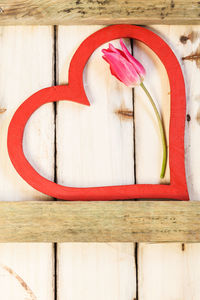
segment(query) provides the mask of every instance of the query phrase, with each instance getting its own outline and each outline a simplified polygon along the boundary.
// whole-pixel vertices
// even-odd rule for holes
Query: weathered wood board
[[[0,158],[1,165],[0,172],[0,201],[39,200],[49,200],[49,197],[45,196],[33,189],[21,179],[12,166],[7,153],[7,129],[10,119],[17,108],[22,102],[27,97],[36,90],[52,84],[53,40],[52,27],[0,27],[0,34],[0,107],[7,110],[0,115],[0,133],[1,137]],[[34,244],[25,243],[19,244],[0,244],[0,288],[1,294],[0,298],[8,300],[14,299],[19,300],[54,300],[53,261],[54,257],[52,244],[48,243]],[[33,116],[27,126],[24,141],[24,147],[26,154],[36,169],[52,180],[54,176],[54,115],[53,106],[50,104],[42,108]]]
[[[66,102],[57,103],[57,182],[61,184],[79,187],[123,184],[134,184],[133,118],[130,118],[124,122],[123,110],[133,111],[132,92],[110,76],[110,72],[102,59],[100,47],[90,58],[84,71],[84,81],[86,93],[92,105],[88,108],[80,105]],[[63,243],[58,245],[58,298],[67,297],[74,300],[85,298],[90,299],[133,299],[136,295],[136,287],[134,261],[134,244],[85,244]],[[58,61],[58,84],[67,84],[67,73],[70,61],[75,50],[86,37],[100,28],[100,26],[69,26],[65,27],[59,26],[57,31],[58,39],[57,45]],[[101,228],[99,228],[96,235],[100,234]],[[68,285],[64,284],[67,278]],[[130,46],[130,41],[126,43]],[[86,240],[88,235],[87,231]]]
[[[117,242],[174,242],[178,241],[183,242],[200,242],[200,220],[199,215],[200,203],[192,201],[189,206],[186,202],[163,201],[158,202],[152,201],[113,201],[106,205],[106,202],[91,202],[88,210],[88,204],[84,202],[55,202],[50,201],[45,203],[33,201],[31,202],[13,202],[12,207],[6,202],[1,203],[0,226],[1,233],[0,242],[10,241],[45,242]],[[33,216],[30,221],[30,214]]]
[[[138,258],[139,298],[145,300],[156,300],[181,299],[185,300],[191,298],[195,300],[199,299],[200,295],[198,280],[199,274],[199,263],[200,257],[199,244],[182,244],[140,244],[138,252]],[[190,196],[190,200],[200,200],[200,188],[199,184],[200,174],[199,138],[200,130],[199,118],[200,102],[199,82],[200,78],[199,64],[200,60],[199,52],[200,38],[200,26],[155,26],[151,29],[160,34],[172,47],[180,61],[186,82],[187,96],[187,111],[185,152],[186,156],[187,181]],[[191,218],[192,223],[188,228],[190,231],[197,223]],[[162,97],[168,96],[166,91]],[[190,232],[191,237],[196,234]]]
[[[37,1],[31,0],[27,1],[23,0],[0,0],[0,25],[50,25],[68,25],[77,24],[81,25],[86,24],[114,24],[118,23],[141,24],[200,24],[200,4],[198,0],[186,1],[188,0],[155,0],[147,1],[143,0],[139,1],[133,0],[67,0],[69,1],[61,0],[41,0]]]

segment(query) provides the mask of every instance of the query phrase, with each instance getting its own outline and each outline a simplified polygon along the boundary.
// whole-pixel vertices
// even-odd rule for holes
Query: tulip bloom
[[[148,98],[151,103],[157,119],[161,136],[162,145],[163,151],[163,158],[161,171],[160,178],[164,178],[166,168],[167,156],[167,152],[166,139],[164,129],[160,115],[154,102],[150,94],[146,88],[143,82],[146,72],[144,68],[141,63],[132,56],[121,39],[120,38],[120,43],[122,50],[116,48],[111,44],[109,44],[109,48],[102,50],[103,54],[103,58],[110,66],[110,70],[112,75],[114,76],[128,87],[135,87],[139,85],[141,86]]]
[[[122,40],[123,39],[120,39],[120,43],[122,48],[122,50],[120,50],[116,48],[111,44],[109,44],[109,48],[107,49],[103,49],[102,51],[104,55],[103,58],[105,60],[110,64],[110,68],[112,75],[113,75],[119,80],[129,87],[134,87],[138,85],[143,81],[145,74],[146,73],[144,68],[141,63],[134,58],[129,52]]]

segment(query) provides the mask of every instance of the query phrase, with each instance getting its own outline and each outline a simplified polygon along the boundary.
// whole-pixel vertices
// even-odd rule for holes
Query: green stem
[[[162,122],[160,115],[152,98],[150,94],[142,82],[140,85],[146,94],[151,103],[155,113],[158,123],[161,136],[163,152],[163,158],[161,171],[160,178],[164,178],[166,168],[167,158],[167,148],[165,134]]]

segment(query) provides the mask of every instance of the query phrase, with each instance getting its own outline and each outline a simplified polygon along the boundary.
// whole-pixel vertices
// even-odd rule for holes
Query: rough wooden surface
[[[83,202],[63,202],[59,201],[53,202],[35,201],[29,202],[0,202],[0,242],[8,241],[47,242],[140,242],[173,242],[177,241],[186,242],[196,242],[200,241],[200,202],[178,202],[172,201],[166,202],[142,201],[124,201],[102,202],[93,202],[89,203]]]
[[[123,23],[146,24],[200,24],[200,2],[196,0],[191,1],[183,0],[153,0],[149,1],[141,0],[142,1],[126,0],[71,0],[66,1],[64,0],[43,0],[37,1],[31,0],[27,1],[23,0],[0,0],[0,25],[31,24],[51,25],[56,24],[64,25],[69,24],[106,24]]]

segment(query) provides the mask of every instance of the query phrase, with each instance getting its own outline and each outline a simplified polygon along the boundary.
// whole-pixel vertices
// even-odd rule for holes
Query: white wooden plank
[[[52,75],[53,33],[51,27],[0,27],[0,34],[0,103],[1,107],[5,107],[8,110],[0,116],[1,136],[0,159],[1,164],[0,173],[0,199],[9,201],[12,200],[19,200],[47,199],[49,198],[31,188],[28,184],[24,182],[14,169],[10,162],[7,152],[6,142],[8,125],[13,114],[19,105],[30,95],[37,90],[52,84]],[[8,300],[14,299],[18,300],[29,299],[46,300],[53,299],[53,250],[51,244],[0,244],[0,288],[2,298]],[[24,146],[26,155],[35,168],[42,174],[53,180],[54,170],[54,119],[53,104],[45,106],[36,112],[31,119],[25,131]]]
[[[109,67],[102,59],[101,49],[98,49],[91,57],[85,69],[84,76],[85,89],[91,103],[91,107],[84,107],[75,103],[59,102],[57,110],[57,178],[59,183],[72,186],[94,186],[124,184],[134,183],[133,127],[133,120],[122,116],[119,111],[128,110],[132,111],[132,91],[126,88],[110,75]],[[91,299],[127,299],[133,299],[136,289],[134,259],[134,244],[128,244],[81,244],[58,244],[58,299],[62,300],[66,299],[77,300],[84,298]],[[67,72],[70,60],[75,50],[88,35],[100,28],[99,26],[72,26],[64,27],[60,26],[58,32],[59,83],[65,84],[67,80]],[[119,45],[119,41],[114,43]]]
[[[187,244],[183,245],[179,244],[144,244],[140,245],[139,272],[139,299],[144,300],[160,299],[164,300],[179,299],[185,300],[190,299],[195,300],[199,299],[200,291],[199,279],[200,273],[200,244]]]
[[[137,184],[146,183],[162,183],[171,181],[170,180],[168,163],[164,180],[160,180],[160,176],[162,161],[162,150],[160,134],[157,120],[150,102],[141,87],[136,87],[134,91],[135,126],[135,136],[136,158],[136,180]],[[149,91],[162,115],[167,139],[168,141],[169,133],[170,98],[170,93],[168,77],[163,65],[151,49],[141,42],[134,41],[133,51],[134,55],[144,66],[146,70],[146,74],[144,82],[145,85]]]
[[[58,253],[59,257],[58,289],[58,300],[71,299],[79,300],[83,299],[103,299],[108,300],[121,299],[132,300],[135,296],[135,291],[134,248],[128,243],[112,243],[108,244],[102,243],[91,243],[87,244],[81,243],[60,244]]]
[[[165,300],[178,299],[199,299],[199,263],[200,259],[199,244],[188,244],[184,245],[178,244],[141,244],[139,248],[139,298],[142,300],[161,299]],[[187,92],[187,111],[189,115],[186,127],[186,160],[187,180],[190,197],[191,200],[200,200],[199,177],[199,173],[200,159],[198,154],[200,129],[198,116],[199,110],[199,85],[200,75],[198,61],[184,60],[182,62],[182,57],[195,54],[198,50],[200,34],[200,26],[155,26],[151,29],[160,34],[170,45],[178,57],[182,66],[186,82]],[[159,81],[160,74],[156,75],[152,75],[155,83]],[[137,169],[145,168],[140,160],[140,166],[137,159]],[[159,161],[155,156],[153,162],[157,169]],[[140,156],[139,150],[136,143],[136,157]],[[165,114],[168,110],[166,105],[161,109]],[[167,100],[166,91],[164,94]],[[149,173],[153,170],[149,168]]]
[[[0,244],[0,287],[1,295],[2,299],[11,300],[48,300],[54,299],[53,294],[53,265],[52,252],[53,250],[51,245],[47,243],[18,243],[14,244]]]
[[[60,183],[72,186],[99,186],[103,185],[134,184],[133,140],[133,120],[129,117],[125,118],[117,112],[123,110],[128,110],[132,111],[132,93],[131,89],[125,87],[110,75],[109,67],[101,57],[102,55],[100,47],[92,56],[87,65],[84,76],[85,88],[92,106],[86,107],[68,102],[61,102],[58,104],[57,133],[57,163],[58,169],[57,176]],[[81,42],[91,33],[100,28],[96,26],[91,26],[83,27],[74,26],[70,27],[60,27],[58,34],[59,56],[59,83],[66,83],[69,62],[74,52]]]
[[[45,199],[44,195],[31,188],[17,173],[14,169],[7,154],[7,129],[12,116],[20,104],[29,96],[33,93],[42,88],[52,85],[52,31],[52,27],[1,27],[0,39],[1,43],[0,52],[0,91],[1,89],[0,99],[1,107],[7,108],[6,112],[0,115],[1,136],[0,159],[1,164],[0,175],[0,199],[9,201],[35,199]],[[52,104],[47,104],[34,113],[27,125],[25,130],[24,143],[24,147],[25,153],[31,163],[38,171],[49,179],[53,179],[54,173],[54,116]]]

